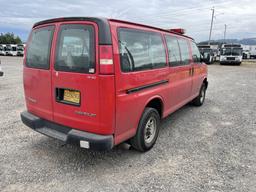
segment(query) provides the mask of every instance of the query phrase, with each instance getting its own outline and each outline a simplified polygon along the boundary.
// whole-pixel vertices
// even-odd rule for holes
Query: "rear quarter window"
[[[181,65],[180,50],[178,42],[177,37],[171,36],[167,35],[169,36],[166,36],[166,40],[168,49],[169,61],[169,65],[174,67],[175,66],[179,66]]]
[[[166,55],[161,34],[151,32],[147,32],[133,29],[125,29],[121,28],[118,32],[119,36],[119,49],[121,65],[122,72],[127,72],[147,70],[152,69],[161,68],[166,66]]]
[[[74,24],[67,24],[65,25],[61,25],[60,30],[58,36],[57,48],[55,62],[55,69],[58,71],[76,72],[81,73],[95,73],[95,45],[94,30],[93,26],[88,25]]]
[[[54,27],[55,26],[47,26],[49,27],[44,27],[37,29],[33,30],[31,36],[29,44],[27,48],[26,55],[26,66],[32,68],[45,69],[49,69],[49,60],[51,45],[53,35]]]
[[[201,56],[200,51],[199,50],[196,44],[197,43],[191,42],[192,48],[192,58],[195,63],[200,63],[200,61],[201,59],[200,60]]]
[[[178,38],[179,46],[180,46],[181,56],[181,64],[184,65],[188,65],[190,62],[190,55],[188,42],[187,40],[182,38]]]

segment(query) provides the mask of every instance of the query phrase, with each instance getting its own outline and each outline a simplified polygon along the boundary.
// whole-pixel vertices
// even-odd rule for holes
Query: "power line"
[[[184,12],[196,10],[202,10],[206,9],[205,10],[213,8],[210,6],[206,6],[202,7],[198,5],[196,7],[192,7],[188,8],[180,9],[173,11],[169,9],[165,9],[164,11],[168,11],[167,13],[163,13],[157,14],[158,18],[160,15],[160,17],[167,16],[178,16],[183,14],[185,14],[181,12]],[[214,6],[219,6],[223,5],[228,4],[233,1],[228,1],[220,3],[215,3]],[[145,15],[152,15],[153,17],[152,13],[145,13]],[[190,14],[192,13],[188,13],[186,14]]]

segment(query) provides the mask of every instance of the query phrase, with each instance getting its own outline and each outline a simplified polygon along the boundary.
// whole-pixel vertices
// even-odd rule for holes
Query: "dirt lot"
[[[153,149],[146,153],[140,153],[133,150],[128,150],[126,145],[121,145],[108,152],[96,152],[84,150],[70,145],[64,145],[60,142],[37,133],[28,128],[21,123],[19,115],[21,111],[25,110],[23,94],[22,77],[22,58],[12,57],[0,57],[5,75],[0,80],[0,191],[162,191],[215,192],[219,191],[256,192],[256,186],[256,64],[244,64],[240,66],[227,66],[213,65],[209,66],[209,87],[205,105],[199,108],[187,105],[164,120],[157,143]]]

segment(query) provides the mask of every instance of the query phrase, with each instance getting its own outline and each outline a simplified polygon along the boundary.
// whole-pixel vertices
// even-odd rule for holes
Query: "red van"
[[[203,63],[198,49],[193,39],[177,32],[129,22],[111,19],[82,17],[52,19],[39,22],[34,25],[27,44],[24,60],[24,88],[27,110],[21,113],[21,118],[24,124],[38,132],[65,142],[75,144],[83,148],[99,150],[107,150],[122,142],[127,141],[136,149],[140,151],[146,151],[152,148],[158,136],[160,120],[191,101],[194,105],[199,106],[203,104],[207,87],[207,66]]]

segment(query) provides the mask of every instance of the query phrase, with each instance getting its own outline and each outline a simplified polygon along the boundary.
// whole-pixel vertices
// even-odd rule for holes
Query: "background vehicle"
[[[194,105],[199,106],[203,104],[207,87],[207,66],[201,62],[200,53],[193,39],[179,33],[139,24],[111,19],[93,18],[77,18],[62,18],[43,21],[35,24],[27,44],[23,76],[24,88],[27,110],[20,115],[24,124],[41,133],[61,140],[67,143],[73,143],[81,147],[100,150],[107,150],[120,143],[129,140],[133,147],[141,151],[146,151],[152,148],[158,136],[160,120],[191,101]]]
[[[2,70],[1,63],[1,59],[0,62],[0,77],[4,75],[4,72]]]
[[[6,45],[2,44],[0,46],[0,55],[4,56],[6,54],[5,50],[6,52]]]
[[[252,46],[250,52],[250,58],[252,59],[256,59],[256,46]]]
[[[240,44],[223,44],[220,53],[220,64],[236,64],[240,65],[242,61],[242,55],[243,49]]]
[[[6,45],[6,50],[5,55],[8,56],[17,56],[17,45],[13,44],[10,44]]]
[[[210,45],[198,45],[198,47],[200,51],[200,52],[203,56],[205,61],[207,64],[211,64],[215,62],[213,61],[217,61],[216,60],[217,53],[212,49]]]
[[[248,50],[243,50],[243,57],[241,58],[246,59],[250,59],[250,51]]]
[[[17,47],[17,56],[23,56],[24,54],[24,48],[25,48],[24,44],[18,44]]]

